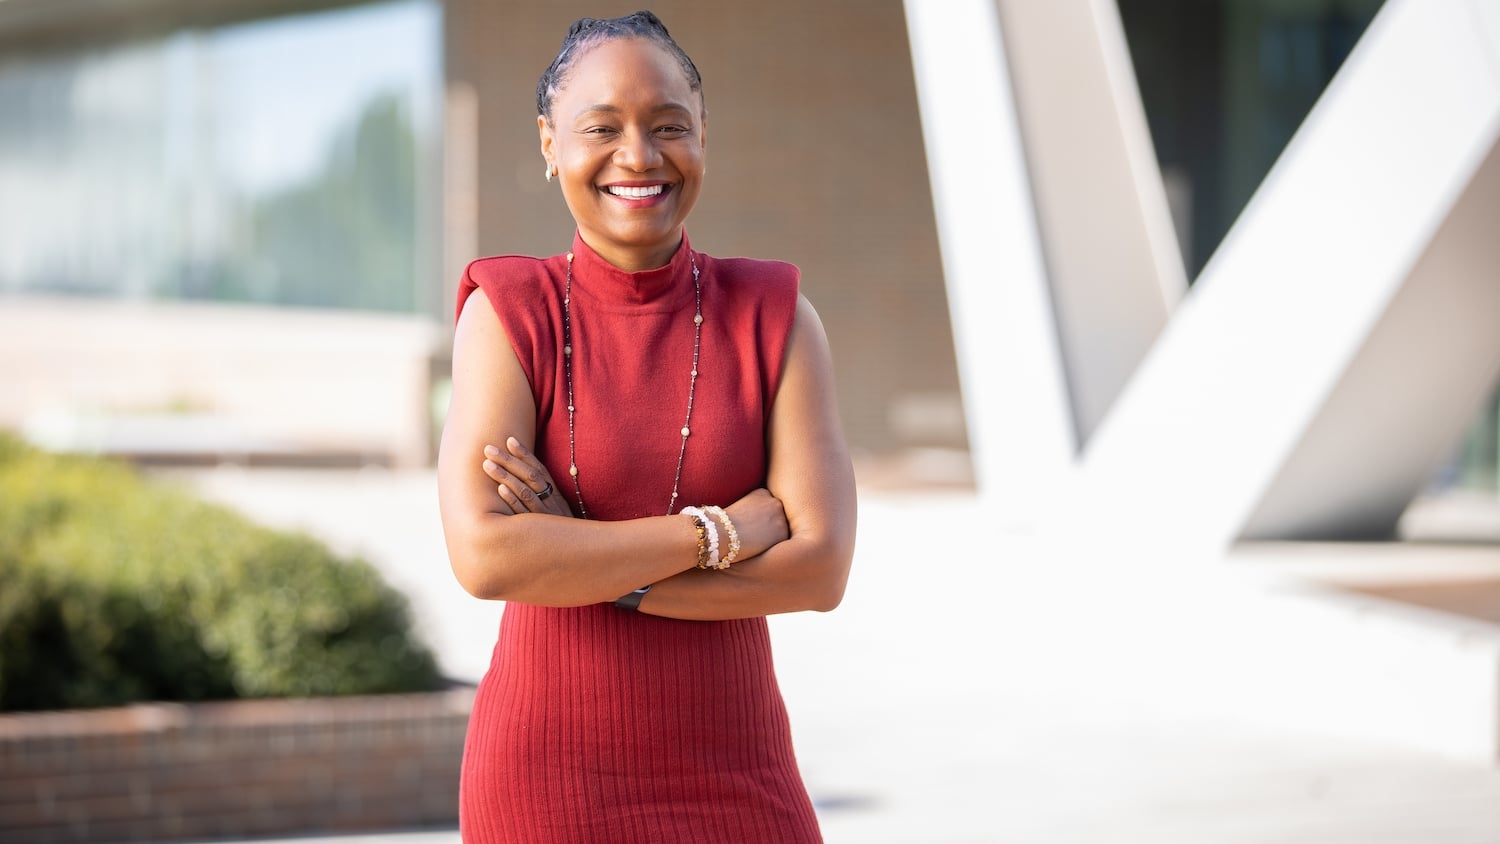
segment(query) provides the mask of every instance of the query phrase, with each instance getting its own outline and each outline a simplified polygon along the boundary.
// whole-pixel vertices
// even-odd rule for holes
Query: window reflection
[[[433,229],[420,212],[436,166],[437,93],[440,85],[439,11],[431,0],[403,0],[202,30],[184,30],[165,38],[0,61],[0,224],[8,248],[0,251],[0,292],[214,300],[410,312],[426,309],[418,280],[435,279]]]

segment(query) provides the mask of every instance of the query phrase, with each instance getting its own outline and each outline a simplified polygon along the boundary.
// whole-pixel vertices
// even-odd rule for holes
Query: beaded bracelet
[[[723,556],[720,568],[727,568],[735,562],[741,549],[740,540],[736,529],[728,514],[722,507],[714,506],[702,508],[707,515],[712,515],[722,522],[728,539],[728,546],[727,553]]]
[[[721,563],[719,552],[719,533],[718,526],[708,515],[705,508],[690,506],[682,509],[681,513],[692,517],[697,525],[701,524],[698,569],[722,569],[728,565]]]
[[[695,526],[698,549],[697,568],[707,568],[709,564],[709,536],[710,524],[704,516],[688,512],[686,507],[683,512],[691,518]]]

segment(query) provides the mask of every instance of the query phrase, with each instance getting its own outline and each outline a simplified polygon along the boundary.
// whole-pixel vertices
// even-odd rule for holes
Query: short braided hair
[[[696,65],[670,35],[666,27],[653,12],[642,10],[621,17],[608,19],[580,18],[571,25],[556,56],[539,79],[536,90],[537,113],[551,122],[553,99],[566,82],[569,73],[576,62],[589,48],[610,40],[635,38],[650,41],[667,49],[678,61],[687,78],[691,89],[702,95],[702,79]]]

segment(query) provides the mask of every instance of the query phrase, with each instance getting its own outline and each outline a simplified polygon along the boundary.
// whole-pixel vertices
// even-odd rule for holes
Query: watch
[[[632,612],[638,612],[638,608],[641,601],[645,594],[651,589],[651,585],[647,585],[622,596],[614,601],[614,606]]]

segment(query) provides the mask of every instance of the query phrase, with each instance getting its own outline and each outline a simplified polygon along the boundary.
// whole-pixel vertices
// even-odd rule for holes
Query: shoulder
[[[551,280],[564,260],[561,256],[543,258],[521,255],[499,255],[475,259],[467,265],[460,282],[455,314],[460,314],[474,290],[482,290],[497,311],[502,311],[502,302],[507,307],[515,307],[515,303],[537,302],[540,298],[533,294],[551,287]]]
[[[708,260],[714,282],[735,301],[758,312],[771,314],[777,321],[790,315],[795,310],[800,288],[801,272],[796,265],[782,261],[735,257]]]
[[[724,292],[732,318],[744,336],[757,338],[763,371],[770,373],[779,372],[781,362],[803,299],[800,293],[801,270],[794,264],[782,261],[736,257],[719,259],[708,259],[714,285]],[[769,381],[767,400],[774,395],[776,378]]]
[[[722,258],[710,258],[708,260],[714,268],[719,277],[727,283],[790,286],[794,291],[800,283],[801,271],[795,264],[777,260],[760,259],[740,257]]]
[[[465,280],[472,280],[476,286],[513,284],[546,275],[549,270],[549,265],[557,260],[555,256],[551,258],[540,258],[531,256],[507,254],[477,258],[469,263],[464,272]]]

